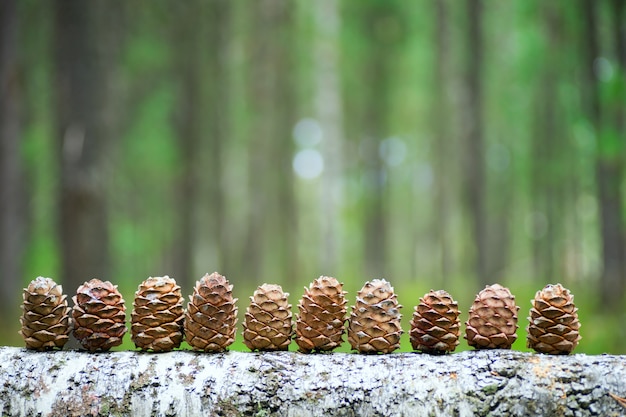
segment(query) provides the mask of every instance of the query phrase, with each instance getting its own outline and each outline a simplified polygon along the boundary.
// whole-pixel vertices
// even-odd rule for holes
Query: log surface
[[[181,351],[159,354],[132,352],[89,353],[74,351],[40,353],[12,347],[2,347],[0,351],[0,410],[3,416],[240,416],[481,416],[625,416],[626,409],[618,399],[626,397],[626,356],[600,355],[547,356],[511,351],[472,351],[443,356],[408,353],[385,355],[365,355],[340,353],[308,355],[294,352],[266,353],[231,352],[220,354],[207,354]]]

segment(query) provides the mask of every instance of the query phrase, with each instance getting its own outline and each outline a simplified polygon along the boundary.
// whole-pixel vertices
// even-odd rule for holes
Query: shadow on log
[[[511,351],[474,351],[442,356],[407,353],[384,355],[363,355],[342,353],[307,355],[293,352],[265,353],[232,352],[220,354],[207,354],[184,351],[156,354],[133,352],[89,353],[73,351],[38,353],[19,348],[3,347],[0,351],[0,410],[3,416],[206,416],[460,416],[624,416],[626,409],[618,400],[626,397],[626,356],[547,356]]]

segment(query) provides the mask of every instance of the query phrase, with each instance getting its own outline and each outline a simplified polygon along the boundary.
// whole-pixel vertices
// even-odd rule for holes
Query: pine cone
[[[337,347],[343,342],[342,337],[343,336],[346,311],[346,302],[342,288],[342,284],[332,277],[321,276],[317,279],[307,288],[298,306],[299,312],[296,322],[296,336],[295,340],[301,352],[308,353],[312,351],[329,351]]]
[[[548,285],[536,293],[535,298],[531,302],[533,306],[530,311],[527,341],[527,346],[540,353],[555,354],[568,354],[572,352],[581,338],[579,334],[580,323],[578,319],[577,309],[574,304],[573,297],[567,289],[556,283],[556,285]]]
[[[411,323],[410,339],[413,349],[422,351],[426,353],[440,354],[454,351],[459,342],[460,329],[458,305],[446,291],[442,290],[434,291],[432,290],[420,299],[420,303],[416,306]]]
[[[399,348],[400,337],[402,333],[401,324],[401,315],[399,311],[402,306],[398,304],[396,295],[389,282],[383,279],[376,279],[367,283],[357,294],[356,303],[349,318],[348,333],[348,339],[353,349],[357,350],[362,353],[390,353]]]
[[[218,273],[214,272],[203,276],[196,284],[185,314],[185,333],[188,343],[196,350],[211,352],[221,352],[234,342],[236,329],[237,315],[236,298],[233,298],[232,291],[233,287],[226,278]]]
[[[261,350],[268,351],[287,350],[293,334],[291,306],[288,302],[288,293],[284,293],[280,285],[264,284],[258,287],[251,298],[251,302],[245,314],[244,329],[243,335],[246,346],[252,350]]]
[[[72,313],[74,325],[73,335],[86,350],[93,351],[107,351],[112,347],[120,345],[126,332],[125,321],[125,307],[123,298],[116,286],[107,281],[102,281],[98,279],[93,279],[78,287],[77,294],[73,297],[74,305]]]
[[[69,338],[70,326],[69,309],[67,301],[67,296],[63,294],[61,285],[57,285],[51,278],[38,277],[30,283],[28,287],[23,290],[23,313],[20,321],[22,326],[20,332],[28,349],[44,351],[56,348],[62,349]]]
[[[469,319],[466,323],[466,338],[469,345],[478,349],[510,349],[517,337],[516,333],[517,327],[517,313],[519,308],[515,303],[515,298],[508,289],[497,284],[484,288],[476,297],[469,311]]]
[[[142,282],[136,291],[131,316],[131,337],[136,346],[144,350],[159,352],[169,351],[180,346],[183,338],[183,301],[180,286],[176,285],[176,281],[168,276],[162,277],[151,277]]]

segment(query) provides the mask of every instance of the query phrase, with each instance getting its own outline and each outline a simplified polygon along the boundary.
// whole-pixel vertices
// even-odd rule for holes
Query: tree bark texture
[[[511,351],[471,351],[442,356],[408,353],[385,355],[365,355],[340,353],[309,355],[293,352],[261,353],[230,352],[219,354],[209,354],[180,351],[162,354],[151,354],[127,351],[95,354],[73,351],[42,353],[4,346],[0,351],[0,408],[2,415],[75,416],[117,415],[122,416],[194,416],[198,415],[229,416],[249,415],[264,416],[563,416],[621,416],[626,412],[626,405],[620,399],[626,396],[626,356],[549,356]]]

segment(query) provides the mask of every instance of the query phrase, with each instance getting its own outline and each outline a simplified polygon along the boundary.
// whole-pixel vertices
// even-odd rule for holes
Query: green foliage
[[[615,129],[607,129],[603,130],[600,134],[598,149],[598,157],[617,164],[619,162],[623,155],[626,148],[623,135]]]

